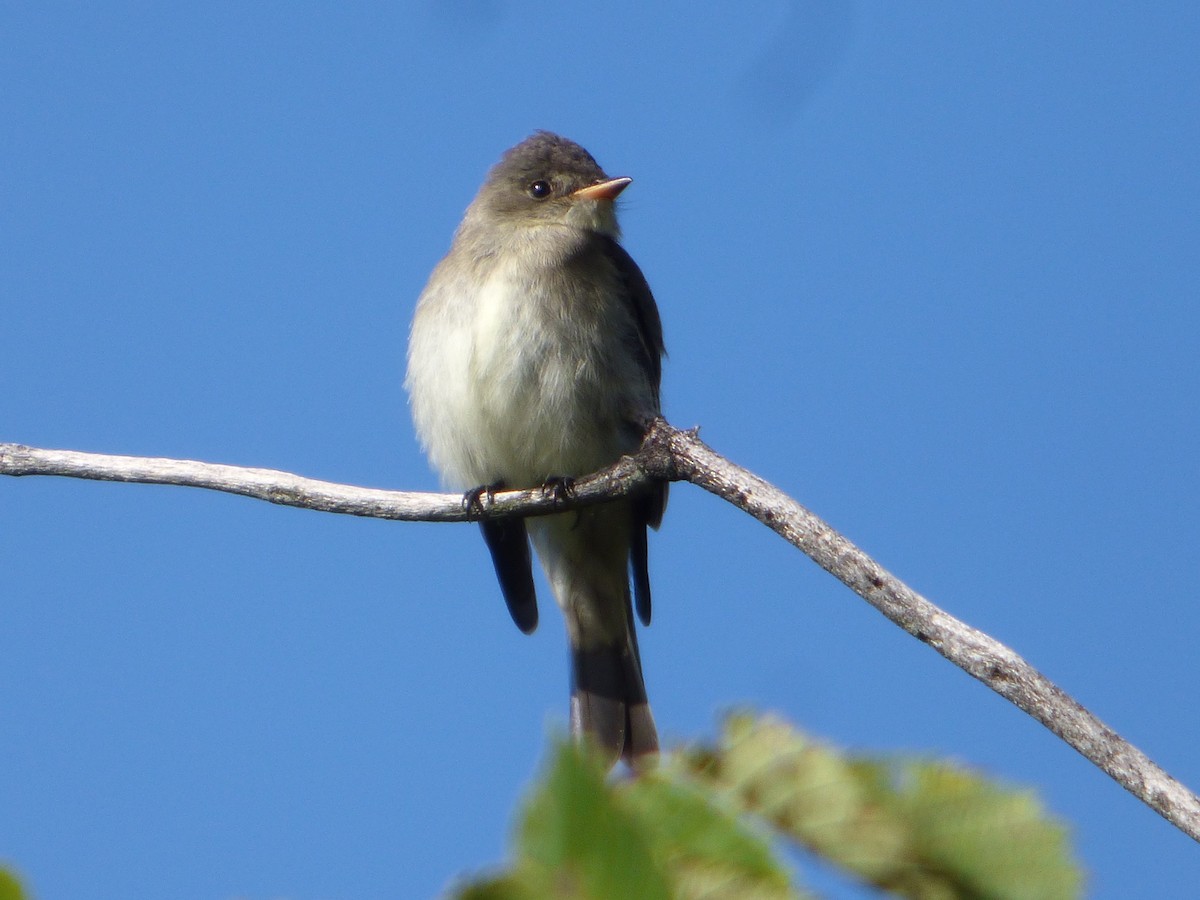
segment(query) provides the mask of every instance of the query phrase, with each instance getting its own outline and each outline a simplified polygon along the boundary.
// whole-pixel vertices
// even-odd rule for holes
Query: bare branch
[[[1008,647],[945,612],[907,586],[825,522],[763,479],[725,459],[699,440],[695,432],[678,431],[659,419],[652,425],[642,450],[649,473],[699,485],[753,516],[789,541],[892,621],[1037,720],[1194,840],[1200,841],[1200,799]]]
[[[764,480],[715,453],[692,432],[678,431],[659,418],[651,423],[640,452],[598,473],[578,480],[569,499],[547,496],[541,489],[497,492],[483,516],[536,515],[589,505],[628,494],[653,479],[689,481],[721,497],[766,524],[904,629],[1040,722],[1186,834],[1200,842],[1200,799],[1006,646],[946,613],[900,581],[822,520]],[[309,479],[283,472],[180,460],[103,455],[0,444],[0,475],[56,475],[103,480],[194,486],[229,492],[281,504],[329,512],[412,521],[464,521],[481,515],[465,509],[461,495],[376,490]]]
[[[393,520],[455,522],[480,519],[480,512],[467,509],[462,495],[373,489],[313,479],[277,470],[235,466],[168,458],[138,457],[36,448],[0,442],[0,476],[53,475],[95,480],[199,487],[311,510]],[[639,468],[635,457],[625,457],[609,468],[574,482],[568,501],[539,489],[495,492],[481,516],[537,515],[597,504],[626,495],[652,479]]]

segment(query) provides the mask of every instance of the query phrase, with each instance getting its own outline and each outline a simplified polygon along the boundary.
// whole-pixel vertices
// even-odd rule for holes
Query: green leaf
[[[752,829],[735,809],[715,802],[704,789],[658,776],[651,770],[632,778],[608,779],[604,767],[569,743],[555,748],[551,764],[526,804],[515,843],[515,859],[507,871],[461,887],[455,896],[472,900],[539,900],[543,898],[681,898],[756,898],[778,900],[797,897],[784,870],[774,861],[766,837]]]
[[[522,885],[535,890],[534,896],[589,898],[637,897],[652,900],[668,900],[671,895],[665,875],[653,859],[645,832],[634,816],[619,804],[605,779],[605,770],[599,763],[566,742],[556,749],[549,773],[528,804],[519,833],[516,873]]]
[[[728,806],[719,806],[709,794],[694,784],[676,782],[648,774],[625,785],[621,796],[642,822],[655,858],[671,877],[674,896],[682,898],[725,897],[774,899],[797,897],[786,872],[774,858],[765,837],[752,831]]]
[[[1068,864],[1069,852],[1066,828],[1049,820],[1034,793],[1000,788],[976,775],[938,762],[911,762],[900,769],[895,796],[896,809],[913,825],[914,845],[926,868],[952,873],[956,882],[970,888],[978,896],[995,895],[993,885],[1003,885],[1003,896],[1017,898],[1066,898],[1079,896],[1081,879],[1077,867]]]
[[[21,884],[13,873],[6,869],[0,867],[0,900],[23,900],[26,896],[22,889]]]
[[[794,841],[868,883],[902,896],[918,898],[1008,898],[1057,900],[1080,896],[1082,876],[1072,857],[1065,828],[1050,818],[1032,793],[998,786],[978,775],[942,762],[888,761],[848,757],[815,742],[778,719],[740,714],[729,716],[718,748],[695,747],[679,755],[674,771],[705,784],[740,809],[762,817]]]

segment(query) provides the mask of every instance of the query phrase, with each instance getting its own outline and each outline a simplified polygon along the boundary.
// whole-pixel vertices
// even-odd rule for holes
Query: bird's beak
[[[619,177],[604,181],[576,190],[570,195],[573,199],[596,200],[614,200],[633,180],[628,177]]]

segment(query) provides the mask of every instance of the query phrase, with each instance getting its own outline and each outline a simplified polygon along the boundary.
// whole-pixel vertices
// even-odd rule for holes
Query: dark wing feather
[[[646,504],[646,497],[639,497],[634,500],[630,553],[630,566],[633,583],[635,606],[639,619],[644,626],[650,625],[652,609],[648,564],[648,531],[644,508]]]
[[[491,555],[497,578],[512,619],[522,632],[528,634],[534,631],[538,622],[538,613],[532,571],[530,549],[524,519],[504,519],[500,520],[484,520],[480,522],[482,533]]]
[[[623,283],[636,327],[637,352],[652,388],[656,415],[659,411],[662,358],[666,355],[661,319],[649,285],[637,264],[617,241],[611,238],[605,238],[604,250],[615,267]],[[642,511],[644,523],[657,529],[661,523],[667,500],[667,485],[653,489]],[[631,423],[637,430],[637,440],[640,441],[645,423]]]
[[[624,285],[636,326],[639,345],[638,351],[654,393],[656,407],[659,401],[659,390],[661,379],[662,358],[665,354],[661,320],[651,290],[639,267],[619,243],[614,238],[604,237],[604,251],[615,267]]]
[[[650,288],[639,267],[617,241],[607,238],[604,249],[616,269],[625,289],[636,329],[636,351],[653,391],[655,414],[659,411],[662,362],[665,351],[661,319]],[[642,623],[647,626],[651,619],[652,606],[648,569],[647,527],[659,528],[667,502],[667,483],[655,485],[634,500],[630,560],[636,610]],[[640,431],[644,423],[633,423],[640,441]]]

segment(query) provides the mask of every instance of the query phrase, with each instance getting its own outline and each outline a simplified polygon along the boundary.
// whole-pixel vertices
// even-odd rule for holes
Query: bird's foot
[[[504,489],[504,485],[501,481],[491,484],[482,486],[466,491],[463,496],[463,508],[469,516],[481,516],[489,510],[494,503],[496,491]]]
[[[564,502],[574,497],[575,493],[575,479],[571,476],[552,476],[543,483],[541,489],[543,496],[551,497],[557,502]]]

